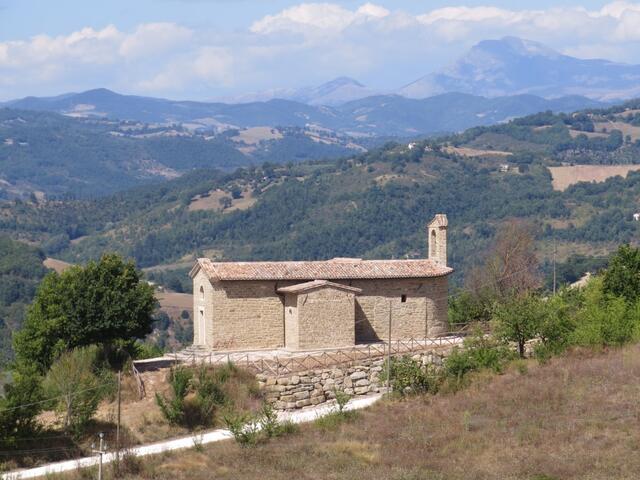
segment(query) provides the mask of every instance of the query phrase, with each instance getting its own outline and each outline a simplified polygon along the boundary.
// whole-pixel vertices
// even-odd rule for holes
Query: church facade
[[[387,339],[390,326],[392,339],[435,337],[446,333],[448,328],[447,311],[448,276],[454,271],[447,265],[447,217],[439,213],[427,226],[428,258],[407,260],[365,260],[353,258],[337,258],[325,261],[243,262],[214,262],[206,258],[198,259],[190,273],[194,288],[194,345],[215,350],[250,350],[285,348],[293,350],[308,350],[345,347]]]

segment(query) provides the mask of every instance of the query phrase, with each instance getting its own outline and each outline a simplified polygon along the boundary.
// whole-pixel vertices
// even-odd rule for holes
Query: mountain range
[[[397,136],[402,137],[457,132],[471,127],[495,124],[517,117],[547,110],[566,112],[602,106],[602,103],[584,97],[576,96],[548,99],[532,95],[523,95],[489,98],[458,93],[447,93],[423,99],[411,99],[397,95],[379,95],[351,101],[338,106],[316,106],[290,100],[276,99],[260,102],[234,104],[179,101],[119,94],[106,89],[97,89],[81,93],[45,98],[29,97],[4,104],[13,109],[53,112],[72,117],[128,120],[163,125],[179,124],[189,130],[222,131],[263,126],[279,127],[320,128],[355,137],[370,136]]]
[[[488,97],[494,97],[531,94],[548,98],[578,95],[601,101],[626,99],[640,95],[640,65],[630,65],[599,59],[581,59],[565,55],[541,43],[515,37],[505,37],[497,40],[486,40],[477,44],[455,61],[441,69],[430,73],[401,88],[384,91],[376,91],[351,78],[341,77],[316,87],[306,87],[298,89],[276,89],[225,99],[231,103],[241,103],[270,100],[276,98],[291,100],[312,105],[326,105],[335,106],[374,95],[396,94],[402,96],[421,99],[439,94],[456,92]]]
[[[449,66],[425,76],[399,89],[383,92],[376,91],[351,78],[341,77],[320,85],[300,88],[278,88],[212,102],[183,101],[119,94],[106,89],[95,89],[80,93],[69,93],[53,97],[28,97],[10,101],[0,105],[17,109],[47,111],[74,117],[118,119],[165,125],[179,124],[187,129],[219,132],[260,126],[281,127],[317,127],[352,136],[418,136],[461,131],[468,128],[504,122],[512,118],[546,110],[565,112],[602,106],[640,93],[640,66],[616,63],[605,60],[583,60],[562,54],[540,43],[513,37],[482,41]]]

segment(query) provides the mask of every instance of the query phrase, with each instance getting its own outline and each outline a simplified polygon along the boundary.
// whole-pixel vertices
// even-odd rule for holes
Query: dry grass
[[[497,150],[483,150],[474,148],[466,147],[451,147],[451,146],[444,149],[447,153],[453,153],[464,156],[470,157],[487,156],[507,157],[514,155],[510,152]]]
[[[581,182],[602,182],[612,177],[619,176],[626,177],[630,171],[636,171],[640,170],[640,165],[576,165],[572,166],[549,167],[552,177],[553,189],[563,191],[572,185]]]
[[[607,121],[609,122],[601,122],[594,124],[596,132],[603,132],[606,128],[606,132],[610,132],[613,130],[620,130],[626,138],[628,134],[633,142],[640,139],[640,127],[634,126],[630,124],[619,121],[615,122]]]
[[[165,311],[170,317],[175,318],[179,317],[183,310],[187,310],[190,314],[191,318],[193,318],[193,295],[189,294],[170,292],[156,292],[156,297],[160,305],[161,310]]]
[[[231,198],[230,194],[219,189],[209,192],[207,196],[203,196],[199,195],[193,198],[188,208],[191,211],[207,210],[222,211],[223,209],[220,203],[220,198],[227,197]],[[238,210],[245,210],[249,208],[255,203],[257,199],[253,197],[250,190],[244,190],[242,193],[242,197],[238,199],[232,199],[232,205],[223,211],[228,212]]]
[[[606,138],[610,135],[608,133],[596,132],[578,131],[580,130],[569,129],[569,133],[572,138],[576,138],[581,135],[585,135],[589,138]]]
[[[231,139],[236,142],[240,142],[249,145],[256,145],[265,140],[278,140],[283,138],[282,133],[278,130],[271,127],[262,126],[264,127],[252,127],[241,131]]]
[[[202,453],[195,450],[178,452],[160,457],[145,459],[142,471],[127,478],[218,479],[356,479],[361,478],[390,479],[556,479],[571,480],[636,479],[640,470],[640,458],[637,454],[640,443],[640,345],[603,354],[578,352],[540,367],[532,361],[501,376],[481,375],[465,390],[457,393],[413,398],[406,401],[385,402],[363,412],[352,422],[346,422],[332,430],[321,429],[313,425],[305,425],[299,434],[274,440],[254,449],[243,449],[230,441],[207,446]]]
[[[73,265],[70,263],[55,259],[51,258],[46,258],[43,262],[43,264],[46,268],[51,269],[58,273],[61,273]]]

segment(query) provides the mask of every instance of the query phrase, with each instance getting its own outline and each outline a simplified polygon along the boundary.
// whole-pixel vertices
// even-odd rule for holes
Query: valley
[[[593,245],[631,241],[637,234],[638,225],[631,216],[638,210],[637,167],[632,164],[640,149],[638,143],[613,130],[604,138],[573,137],[570,131],[580,128],[587,132],[590,124],[635,106],[631,104],[606,110],[593,110],[577,115],[536,114],[499,126],[475,128],[460,134],[409,144],[391,143],[368,152],[334,161],[322,160],[292,164],[244,168],[234,172],[196,171],[158,186],[143,187],[93,201],[34,201],[5,205],[0,211],[0,230],[44,246],[46,253],[69,262],[82,262],[110,249],[135,259],[141,267],[169,264],[214,251],[220,259],[317,259],[348,255],[368,257],[421,256],[425,246],[419,233],[421,223],[436,211],[446,210],[453,220],[452,251],[461,276],[473,260],[469,253],[488,241],[497,225],[508,217],[528,218],[539,226],[541,243],[554,236],[560,241]],[[572,185],[581,180],[603,182]],[[592,172],[581,178],[576,171]]]

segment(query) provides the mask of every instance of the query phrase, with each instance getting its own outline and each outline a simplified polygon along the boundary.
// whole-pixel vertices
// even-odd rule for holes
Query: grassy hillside
[[[637,425],[637,397],[639,393],[640,349],[638,345],[602,354],[581,352],[540,365],[533,361],[518,364],[501,376],[477,377],[472,386],[454,394],[423,395],[400,401],[384,402],[362,412],[352,421],[325,428],[318,425],[304,425],[298,434],[276,439],[252,449],[242,448],[230,441],[149,458],[133,463],[126,478],[223,479],[352,479],[357,478],[462,480],[471,479],[532,480],[565,480],[636,479],[640,461],[636,453],[640,435]]]

